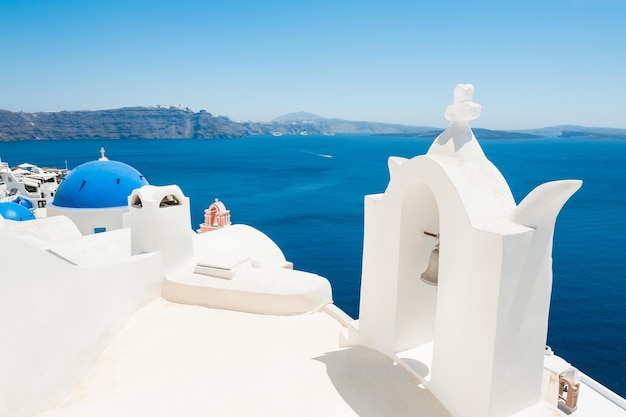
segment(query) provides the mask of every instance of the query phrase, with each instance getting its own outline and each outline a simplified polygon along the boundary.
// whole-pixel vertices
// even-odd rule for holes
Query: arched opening
[[[143,206],[142,200],[138,194],[135,194],[131,199],[131,206],[137,208],[142,208]]]
[[[172,194],[168,194],[162,198],[160,202],[159,207],[166,207],[177,206],[182,204],[179,198],[176,196]]]
[[[407,364],[426,379],[430,373],[437,303],[438,286],[421,278],[423,274],[430,267],[430,274],[439,272],[431,270],[437,267],[433,260],[433,250],[438,246],[440,228],[439,209],[434,192],[424,181],[416,180],[406,188],[401,210],[398,263],[398,283],[395,343],[398,356],[405,359]]]
[[[212,226],[218,226],[218,224],[216,219],[218,211],[218,209],[215,205],[211,205],[209,209],[209,218],[207,223]]]

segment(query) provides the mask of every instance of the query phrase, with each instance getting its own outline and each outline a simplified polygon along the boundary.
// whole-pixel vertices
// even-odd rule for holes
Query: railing
[[[626,410],[626,399],[623,398],[609,389],[593,379],[587,375],[579,371],[580,375],[580,381],[595,391],[599,394],[619,407]]]

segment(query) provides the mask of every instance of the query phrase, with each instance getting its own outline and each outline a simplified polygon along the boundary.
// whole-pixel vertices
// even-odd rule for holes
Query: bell
[[[421,275],[421,279],[426,283],[432,285],[438,285],[438,275],[439,253],[439,245],[438,242],[433,251],[431,252],[429,262],[427,268]]]

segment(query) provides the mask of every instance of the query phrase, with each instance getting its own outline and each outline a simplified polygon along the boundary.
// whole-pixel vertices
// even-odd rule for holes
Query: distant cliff
[[[0,141],[74,139],[130,139],[193,138],[202,139],[225,138],[237,138],[256,135],[285,134],[300,134],[304,132],[308,134],[361,133],[393,133],[414,132],[424,128],[369,122],[355,122],[338,119],[328,119],[306,113],[298,113],[299,118],[293,118],[288,115],[270,122],[236,122],[224,116],[215,116],[205,111],[194,112],[187,108],[174,106],[157,106],[155,107],[131,107],[111,110],[44,112],[31,113],[0,110]]]
[[[481,140],[484,139],[535,139],[546,137],[545,136],[526,133],[511,131],[490,130],[479,128],[471,128],[476,138]],[[381,134],[385,136],[407,136],[423,138],[429,138],[436,139],[445,129],[436,129],[406,134]]]
[[[560,125],[538,129],[534,129],[519,131],[521,132],[548,137],[575,138],[587,138],[600,139],[604,138],[615,139],[626,139],[626,129],[599,127],[590,127],[575,125]]]
[[[131,107],[119,109],[92,111],[70,111],[33,113],[0,111],[0,140],[6,141],[42,139],[88,139],[103,138],[118,139],[137,138],[148,139],[171,138],[215,138],[240,137],[257,133],[254,129],[244,124],[235,123],[226,117],[216,116],[203,111],[196,113],[188,109],[176,107]]]
[[[586,138],[601,139],[626,139],[626,132],[607,133],[594,131],[570,131],[564,130],[558,137],[565,138],[575,138],[582,139]]]

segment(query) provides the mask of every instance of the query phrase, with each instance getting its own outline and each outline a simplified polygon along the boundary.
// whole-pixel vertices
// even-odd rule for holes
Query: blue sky
[[[626,0],[477,1],[331,0],[239,0],[221,1],[193,0],[159,1],[114,0],[100,1],[68,0],[0,0],[0,109],[22,111],[90,110],[142,105],[178,104],[241,120],[266,121],[289,112],[307,111],[326,117],[445,127],[444,110],[457,83],[474,83],[475,101],[483,106],[482,116],[472,123],[474,127],[517,129],[564,124],[626,128]]]

